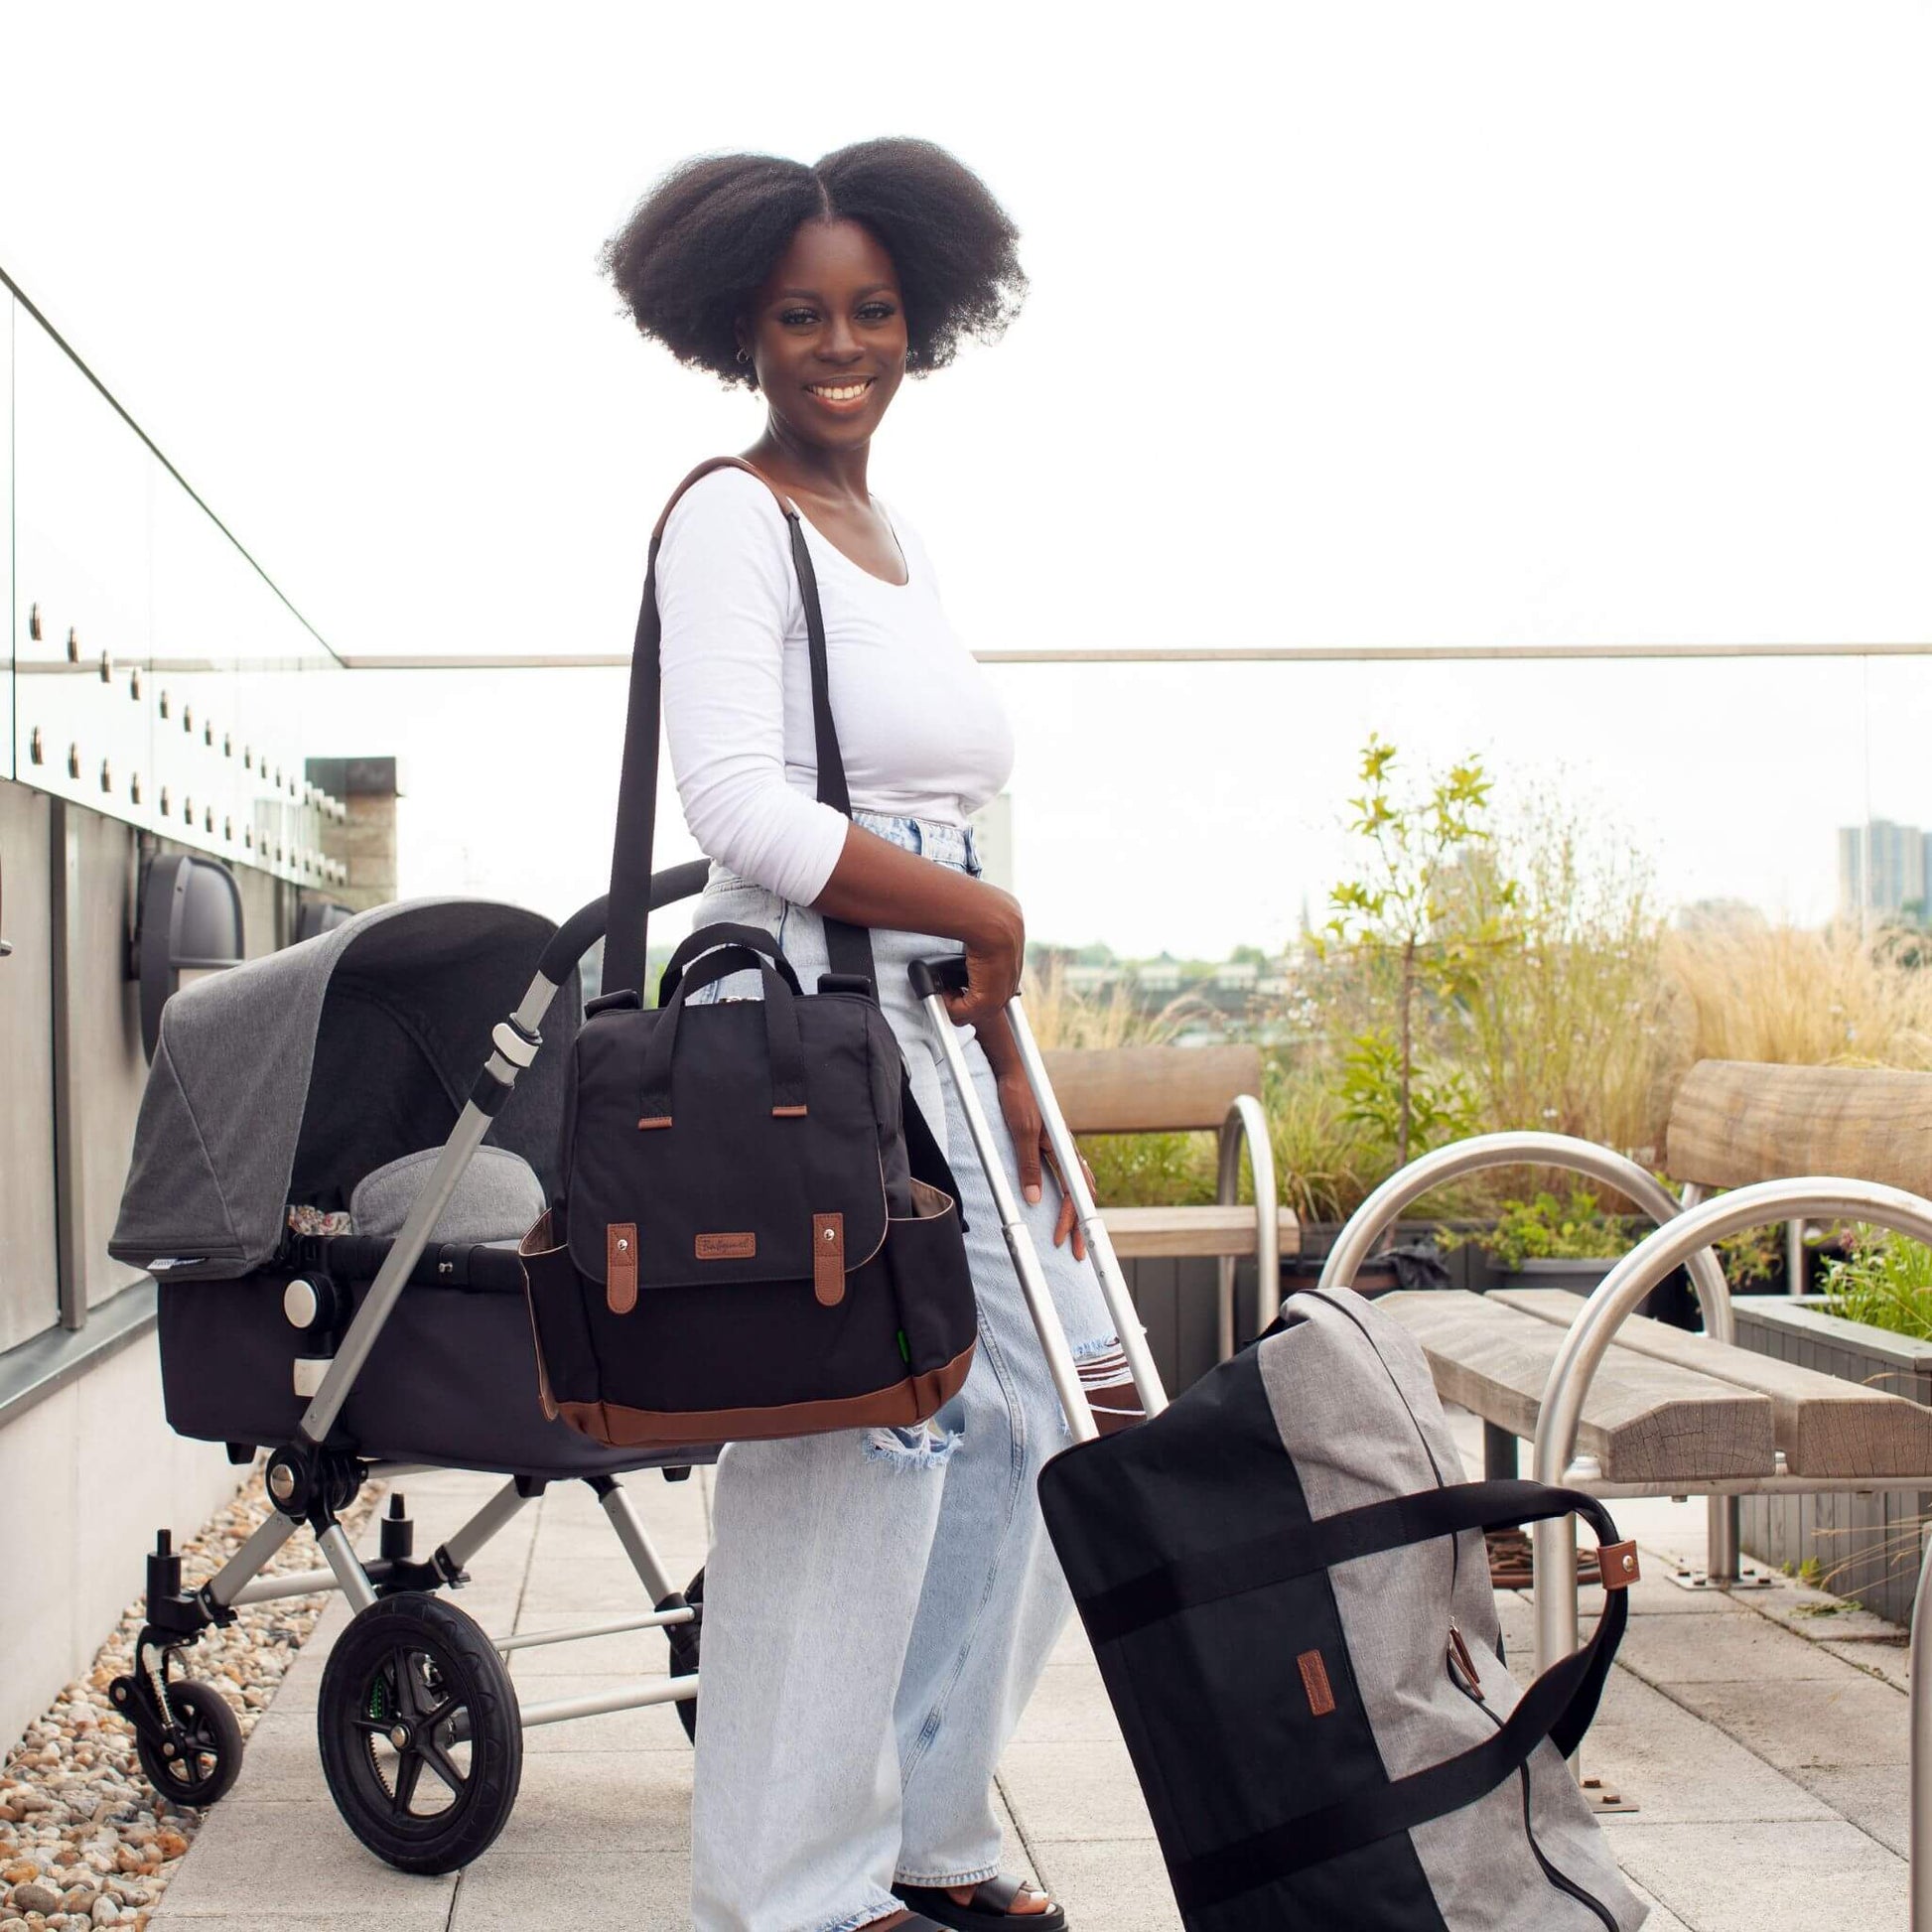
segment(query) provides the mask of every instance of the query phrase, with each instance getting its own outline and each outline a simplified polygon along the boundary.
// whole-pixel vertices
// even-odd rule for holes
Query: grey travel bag
[[[1293,1296],[1275,1328],[1139,1428],[1069,1448],[1041,1471],[1040,1501],[1148,1800],[1187,1932],[1636,1932],[1647,1911],[1627,1885],[1566,1763],[1592,1717],[1625,1623],[1636,1558],[1594,1498],[1528,1482],[1466,1482],[1421,1347],[1393,1317],[1347,1289]],[[1577,1511],[1598,1535],[1608,1593],[1593,1639],[1523,1690],[1504,1667],[1481,1528]]]

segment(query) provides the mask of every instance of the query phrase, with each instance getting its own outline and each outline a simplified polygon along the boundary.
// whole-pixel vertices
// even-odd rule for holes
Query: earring
[[[743,366],[750,366],[753,358],[749,350],[741,345],[736,352],[736,361]]]

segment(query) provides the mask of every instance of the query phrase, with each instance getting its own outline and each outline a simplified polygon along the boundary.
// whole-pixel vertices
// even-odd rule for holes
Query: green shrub
[[[1932,1249],[1888,1232],[1863,1225],[1847,1235],[1849,1256],[1825,1263],[1822,1287],[1831,1313],[1917,1339],[1932,1339]]]

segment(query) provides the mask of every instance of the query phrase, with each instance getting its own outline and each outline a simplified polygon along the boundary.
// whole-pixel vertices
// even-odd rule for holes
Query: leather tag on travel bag
[[[634,1309],[638,1291],[636,1227],[630,1223],[611,1223],[607,1229],[607,1304],[613,1314],[626,1314]]]
[[[813,1224],[813,1283],[816,1300],[824,1307],[834,1307],[843,1301],[845,1290],[845,1241],[843,1213],[815,1214]]]
[[[1301,1653],[1297,1661],[1311,1715],[1317,1718],[1334,1713],[1336,1705],[1323,1660],[1318,1649]]]
[[[757,1239],[756,1232],[699,1234],[695,1238],[695,1258],[699,1260],[728,1259],[750,1259],[756,1257]]]

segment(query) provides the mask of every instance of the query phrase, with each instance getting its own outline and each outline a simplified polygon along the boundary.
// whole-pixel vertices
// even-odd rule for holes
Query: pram
[[[234,1714],[213,1687],[178,1675],[180,1652],[245,1602],[338,1588],[356,1612],[326,1667],[316,1718],[324,1770],[337,1805],[359,1841],[398,1869],[446,1872],[481,1856],[510,1816],[520,1775],[523,1727],[673,1701],[694,1735],[699,1590],[674,1588],[619,1476],[654,1466],[675,1480],[717,1456],[716,1445],[646,1453],[606,1449],[544,1414],[516,1239],[555,1190],[567,1049],[579,1021],[578,966],[606,925],[602,898],[557,927],[527,910],[458,899],[381,906],[317,938],[187,987],[166,1006],[112,1251],[156,1276],[165,1408],[179,1433],[226,1444],[238,1463],[268,1449],[265,1481],[274,1511],[213,1578],[188,1588],[165,1529],[148,1561],[147,1613],[131,1672],[110,1687],[152,1782],[175,1802],[205,1807],[231,1788],[243,1747]],[[529,1637],[492,1638],[441,1594],[529,1499],[566,1478],[591,1484],[637,1575],[649,1607],[621,1620],[541,1634],[547,1643],[659,1627],[671,1647],[671,1674],[615,1692],[520,1706],[502,1657]],[[1096,1432],[1078,1374],[942,1002],[952,961],[914,966],[1075,1439]],[[378,1559],[360,1562],[340,1519],[363,1484],[427,1465],[500,1472],[505,1484],[459,1532],[419,1559],[407,1520],[384,1519]],[[1017,999],[1010,1015],[1147,1413],[1165,1401],[1121,1273]],[[392,1232],[337,1231],[336,1216],[381,1178],[413,1201]],[[305,1523],[328,1568],[262,1578],[262,1570]],[[700,861],[653,877],[652,910],[699,892],[709,869]],[[481,1074],[470,1075],[485,1028],[492,1047]]]

